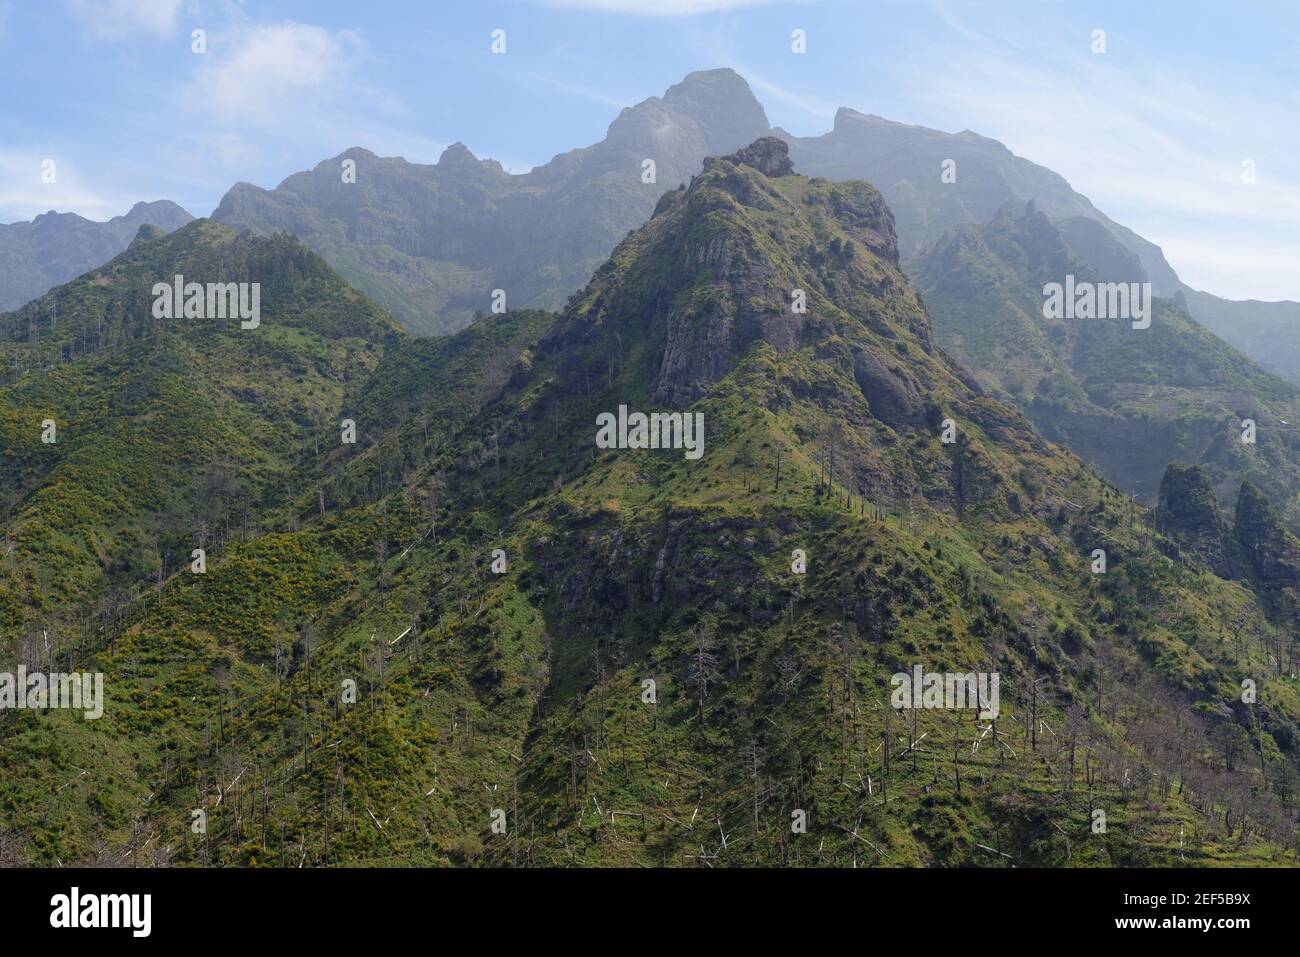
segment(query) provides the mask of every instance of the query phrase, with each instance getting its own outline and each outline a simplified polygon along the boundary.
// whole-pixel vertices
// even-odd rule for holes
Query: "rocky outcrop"
[[[1247,560],[1264,587],[1273,592],[1300,588],[1300,541],[1286,529],[1265,496],[1251,482],[1244,482],[1238,497],[1235,517],[1236,535]]]
[[[762,137],[727,158],[736,162],[753,167],[769,177],[777,177],[791,175],[795,172],[789,156],[789,150],[786,143],[774,137]]]
[[[1157,529],[1171,541],[1178,556],[1202,565],[1223,579],[1235,577],[1244,572],[1240,551],[1229,527],[1220,510],[1218,500],[1208,473],[1202,467],[1173,462],[1166,469],[1160,487],[1156,518]]]

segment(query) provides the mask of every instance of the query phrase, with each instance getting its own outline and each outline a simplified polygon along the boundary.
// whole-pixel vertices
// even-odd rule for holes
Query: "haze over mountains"
[[[600,143],[562,155],[524,175],[513,175],[455,143],[432,167],[352,149],[268,190],[240,182],[223,197],[212,218],[236,229],[294,234],[416,334],[453,332],[490,308],[499,289],[508,308],[557,308],[587,280],[624,234],[647,220],[661,196],[698,173],[705,156],[724,154],[770,132],[786,142],[798,172],[831,180],[862,179],[877,185],[895,217],[901,264],[927,298],[939,341],[968,365],[986,390],[1018,404],[1046,435],[1073,448],[1123,487],[1153,503],[1166,462],[1180,460],[1205,465],[1219,496],[1231,507],[1243,478],[1265,489],[1292,527],[1300,528],[1300,447],[1289,424],[1300,416],[1300,391],[1265,374],[1266,369],[1300,382],[1300,323],[1293,303],[1230,303],[1183,286],[1157,246],[1109,219],[1058,175],[969,130],[953,135],[840,108],[825,135],[798,138],[770,128],[765,112],[739,74],[723,69],[692,73],[665,93],[622,111]],[[175,204],[155,202],[102,225],[55,214],[0,229],[0,249],[9,247],[11,299],[23,299],[53,278],[67,279],[124,247],[140,221],[170,229],[189,219]],[[1108,281],[1150,281],[1161,301],[1151,342],[1108,339],[1102,328],[1043,320],[1041,287],[1070,271]],[[1260,424],[1260,443],[1251,447],[1229,441],[1247,418]],[[354,163],[355,183],[343,174]]]
[[[175,203],[163,201],[137,203],[125,214],[104,222],[94,222],[72,213],[46,212],[31,221],[0,225],[0,311],[13,310],[59,285],[101,265],[125,249],[142,225],[151,224],[170,232],[194,218]]]
[[[1232,302],[1184,286],[1157,246],[1110,219],[1056,173],[1014,154],[998,142],[969,131],[949,134],[840,108],[830,133],[799,138],[770,128],[763,109],[741,76],[728,68],[692,73],[660,98],[653,97],[620,113],[602,142],[560,156],[529,173],[513,176],[457,144],[432,168],[350,151],[290,178],[272,191],[238,183],[222,201],[212,217],[236,227],[293,231],[416,333],[453,331],[489,304],[491,289],[502,288],[518,306],[554,308],[579,286],[623,234],[646,220],[657,196],[697,172],[704,156],[734,149],[770,131],[789,142],[796,170],[830,179],[863,179],[878,186],[897,218],[900,249],[906,259],[958,223],[986,224],[1005,203],[1034,201],[1050,219],[1088,218],[1099,223],[1136,257],[1160,297],[1186,291],[1195,319],[1269,369],[1300,383],[1300,347],[1277,346],[1277,332],[1300,320],[1300,304]],[[339,173],[341,161],[371,158],[369,188],[362,173],[353,192],[344,191]],[[657,183],[641,182],[642,161],[649,158],[657,163]],[[945,159],[956,161],[957,183],[944,183],[939,175]]]
[[[764,110],[743,78],[728,68],[692,73],[664,94],[623,110],[598,144],[565,153],[525,174],[509,174],[495,161],[476,158],[462,143],[453,144],[433,166],[378,156],[358,146],[268,189],[238,182],[223,198],[211,217],[236,228],[295,234],[416,334],[447,334],[489,307],[493,289],[503,289],[513,307],[556,308],[582,284],[621,237],[647,219],[659,195],[697,173],[704,157],[735,149],[770,132],[788,142],[797,170],[831,179],[864,179],[878,186],[897,218],[900,249],[906,260],[959,223],[986,224],[1005,204],[1033,202],[1052,220],[1087,219],[1098,223],[1135,257],[1159,297],[1183,293],[1194,319],[1271,371],[1300,383],[1300,303],[1231,301],[1183,285],[1157,246],[1109,218],[1056,174],[969,130],[954,135],[840,108],[829,133],[801,138],[770,127]],[[171,203],[143,204],[104,225],[67,215],[0,227],[0,309],[13,309],[49,288],[105,261],[125,246],[141,221],[172,229],[190,217]],[[343,183],[343,161],[352,159],[360,171],[356,183]],[[955,161],[956,183],[943,182],[938,173],[946,161]],[[642,182],[642,162],[655,160],[655,182]]]
[[[1300,394],[1204,331],[1233,330],[1226,339],[1268,360],[1261,366],[1300,378],[1275,340],[1300,341],[1300,323],[1286,335],[1292,304],[1229,303],[1184,287],[1157,247],[1106,216],[1058,175],[971,131],[949,134],[840,109],[830,133],[796,138],[778,129],[798,172],[837,181],[862,179],[879,187],[896,220],[901,263],[927,296],[939,340],[968,363],[986,386],[1020,405],[1046,434],[1071,446],[1126,488],[1153,502],[1166,462],[1181,459],[1206,465],[1219,494],[1230,506],[1244,477],[1266,489],[1293,525],[1300,521],[1300,452],[1287,425],[1300,413]],[[725,152],[769,132],[765,113],[742,78],[726,69],[693,73],[667,92],[621,112],[605,140],[518,177],[456,145],[432,168],[351,150],[268,191],[240,183],[223,200],[213,217],[235,227],[293,232],[416,333],[453,331],[490,306],[493,290],[504,290],[509,306],[555,308],[580,285],[625,232],[646,220],[658,196],[696,173],[706,153]],[[1166,299],[1150,343],[1128,347],[1131,362],[1071,322],[1048,331],[1041,317],[1042,286],[1075,268],[1102,281],[1151,282],[1155,294]],[[1017,231],[1018,248],[992,283],[983,263],[953,257],[954,242],[969,250],[978,232],[1004,233],[1032,202],[1034,226]],[[1255,449],[1228,442],[1244,418],[1257,420],[1267,438]],[[347,158],[357,162],[357,183],[344,183],[340,169]],[[643,160],[656,160],[656,183],[643,183]],[[1007,252],[1008,242],[993,242],[986,247]]]
[[[1191,318],[1184,298],[1156,299],[1149,329],[1133,329],[1128,321],[1045,318],[1042,288],[1071,274],[1081,282],[1138,282],[1146,275],[1139,260],[1094,218],[1076,217],[1054,222],[1032,202],[1023,206],[1012,199],[984,225],[954,225],[905,264],[934,321],[936,336],[977,378],[990,393],[1017,404],[1045,436],[1074,450],[1122,487],[1154,502],[1167,463],[1178,460],[1204,466],[1218,494],[1231,508],[1243,479],[1263,486],[1294,527],[1300,520],[1300,441],[1288,423],[1300,421],[1300,388],[1267,372]],[[1240,441],[1245,419],[1258,425],[1254,444]]]
[[[861,178],[878,185],[897,218],[902,254],[908,258],[939,238],[952,226],[967,223],[983,225],[1008,203],[1021,207],[1031,200],[1051,220],[1093,220],[1138,259],[1142,279],[1151,282],[1156,295],[1168,298],[1183,292],[1197,321],[1271,371],[1300,383],[1300,302],[1231,301],[1186,287],[1166,260],[1159,247],[1108,217],[1054,172],[1011,153],[1003,144],[967,130],[953,134],[897,123],[842,107],[836,114],[833,130],[823,136],[798,138],[776,131],[790,143],[792,157],[800,171],[832,179]],[[939,174],[946,160],[955,160],[955,183],[945,182]]]
[[[312,171],[291,176],[272,191],[240,182],[222,199],[212,218],[238,228],[291,231],[332,263],[346,279],[393,313],[409,329],[420,334],[452,332],[466,325],[476,311],[488,310],[493,289],[505,289],[510,307],[555,308],[584,283],[626,232],[647,221],[660,194],[698,173],[703,157],[733,150],[768,132],[767,117],[740,77],[728,70],[694,74],[668,91],[621,112],[602,142],[566,153],[524,175],[508,175],[496,161],[478,159],[462,144],[451,145],[433,167],[355,149],[321,163]],[[357,183],[344,184],[340,169],[347,158],[357,162]],[[655,182],[643,183],[642,162],[651,157],[655,164]]]

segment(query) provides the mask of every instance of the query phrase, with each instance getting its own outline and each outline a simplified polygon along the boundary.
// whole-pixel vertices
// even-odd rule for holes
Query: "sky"
[[[601,138],[620,108],[659,94],[692,70],[731,66],[748,80],[772,122],[799,136],[826,132],[838,106],[952,132],[970,128],[1059,173],[1111,217],[1161,246],[1184,282],[1229,298],[1300,299],[1300,3],[1157,0],[1106,2],[911,0],[391,0],[45,0],[0,0],[0,222],[23,220],[53,208],[106,220],[141,200],[172,199],[196,215],[207,215],[236,180],[268,187],[353,145],[430,164],[453,141],[518,173]],[[492,54],[493,30],[505,30],[505,54]],[[807,53],[792,53],[791,32],[807,36]],[[204,30],[206,49],[195,53],[194,30]],[[46,160],[54,160],[54,182],[42,182]]]

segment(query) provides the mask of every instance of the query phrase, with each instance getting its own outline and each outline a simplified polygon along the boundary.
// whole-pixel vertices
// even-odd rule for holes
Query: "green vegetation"
[[[1211,865],[1295,863],[1297,692],[1288,626],[1264,582],[1294,545],[1265,503],[1243,492],[1236,525],[1269,544],[1245,578],[1228,579],[1176,553],[1183,527],[1138,505],[1074,456],[1038,437],[1014,409],[977,392],[932,340],[926,312],[898,269],[892,218],[874,188],[760,172],[773,145],[712,161],[687,189],[670,193],[558,315],[519,311],[483,319],[449,340],[412,342],[292,240],[241,238],[203,222],[134,248],[102,270],[59,290],[59,326],[50,329],[39,307],[0,319],[7,368],[20,369],[1,389],[8,514],[0,531],[16,547],[0,561],[5,641],[30,664],[105,671],[108,702],[99,722],[61,711],[0,713],[0,850],[16,861],[273,865]],[[261,330],[165,328],[124,304],[183,264],[186,277],[240,270],[272,287]],[[968,711],[893,709],[889,676],[919,664],[929,671],[998,672],[1002,698],[995,722]],[[595,416],[618,407],[704,413],[706,452],[596,449]],[[160,540],[187,556],[197,515],[221,528],[203,576],[173,562],[160,577],[121,556]],[[1171,482],[1170,517],[1210,508],[1191,479]],[[38,441],[48,402],[68,439],[46,449]],[[358,443],[340,446],[336,425],[346,415],[357,421]],[[189,491],[203,474],[223,477],[209,496]],[[1242,703],[1242,678],[1257,682],[1258,705]],[[1090,572],[1095,548],[1107,550],[1106,574]],[[807,833],[792,833],[793,812],[806,812]]]

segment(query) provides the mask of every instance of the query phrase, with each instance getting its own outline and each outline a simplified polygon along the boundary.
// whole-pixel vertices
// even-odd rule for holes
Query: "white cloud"
[[[207,55],[213,59],[199,71],[193,93],[222,120],[257,125],[270,125],[325,104],[332,96],[337,101],[355,92],[346,88],[346,75],[361,43],[355,34],[348,31],[331,31],[319,26],[289,22],[259,26],[236,33],[228,39],[209,33]]]
[[[28,220],[47,211],[74,211],[92,220],[105,220],[127,211],[134,202],[131,198],[100,192],[91,184],[77,163],[55,151],[43,156],[32,152],[0,151],[0,210],[4,211],[4,221]],[[48,159],[54,160],[55,183],[42,182],[42,163]]]
[[[604,11],[645,16],[676,16],[725,11],[744,7],[770,4],[777,0],[545,0],[547,6]],[[795,2],[815,2],[815,0],[795,0]]]
[[[69,13],[76,19],[85,35],[95,40],[120,40],[143,34],[164,37],[171,35],[181,0],[64,0]]]
[[[1162,238],[1159,234],[1148,237],[1160,243],[1167,257],[1187,284],[1231,299],[1288,300],[1297,301],[1300,297],[1295,280],[1296,264],[1300,262],[1300,243],[1275,246],[1261,246],[1257,238],[1243,231],[1206,239],[1193,232]]]

